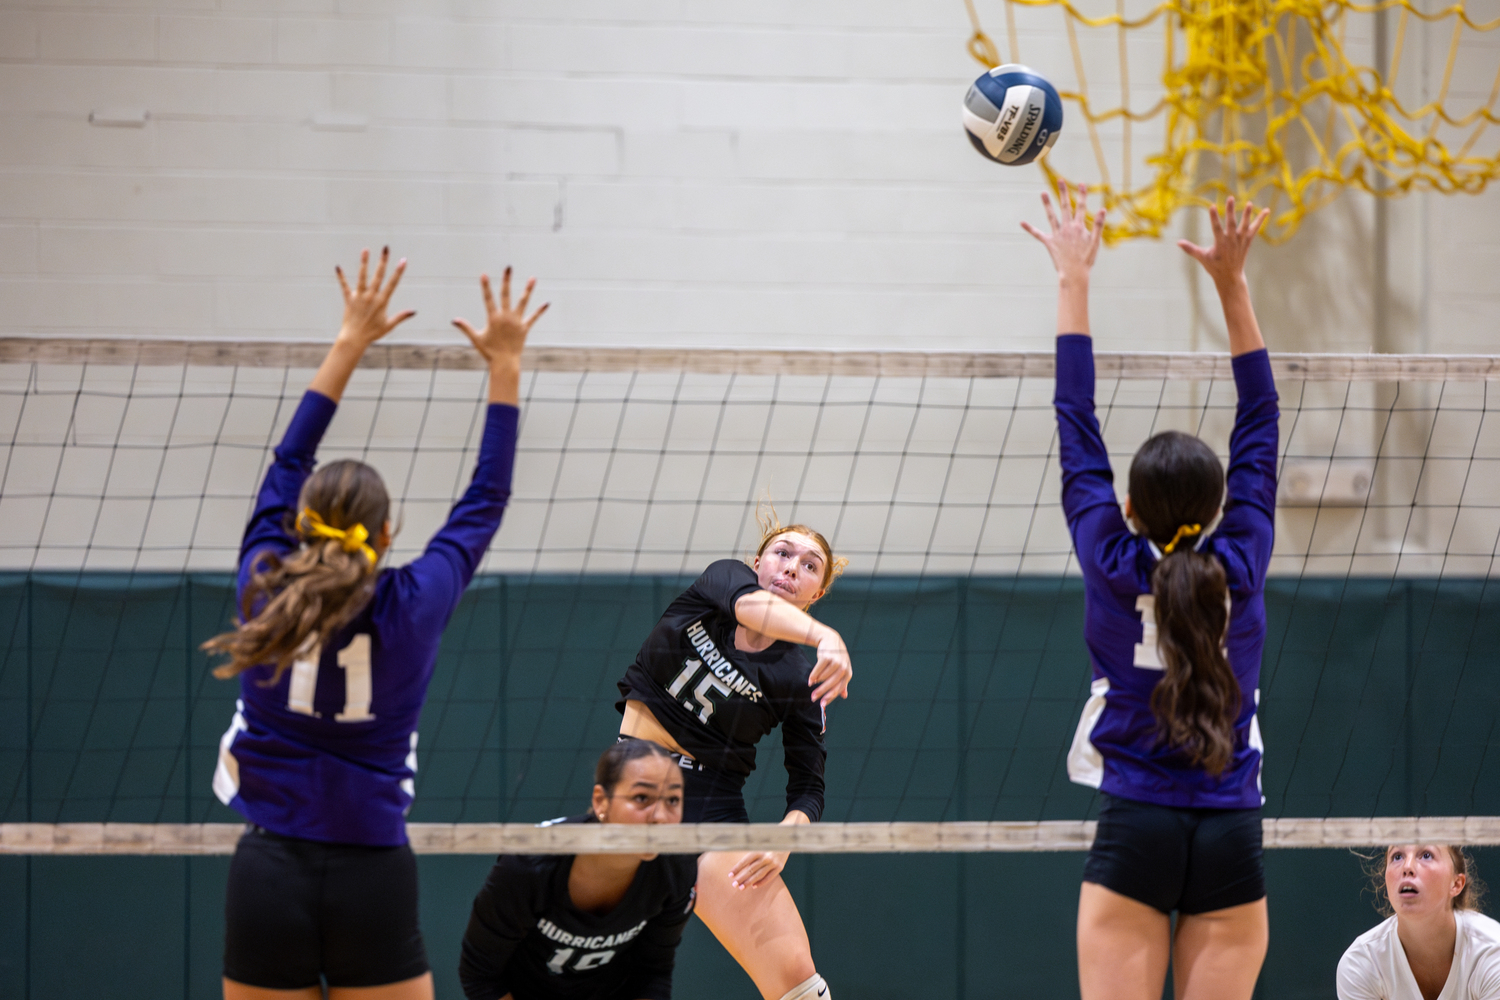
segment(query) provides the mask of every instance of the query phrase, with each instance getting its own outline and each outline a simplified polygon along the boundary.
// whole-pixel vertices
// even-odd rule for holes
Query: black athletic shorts
[[[1200,914],[1253,902],[1266,896],[1263,862],[1261,817],[1259,808],[1234,810],[1174,808],[1104,795],[1096,834],[1082,878],[1167,913]]]
[[[227,891],[224,977],[239,983],[270,989],[300,989],[319,984],[321,977],[332,987],[370,987],[405,981],[430,971],[418,921],[418,884],[415,858],[409,846],[377,847],[323,843],[281,836],[250,825],[240,839],[231,862]]]
[[[744,778],[723,773],[707,767],[690,758],[674,754],[682,768],[684,780],[684,801],[683,822],[728,823],[748,823],[749,819],[743,796]]]

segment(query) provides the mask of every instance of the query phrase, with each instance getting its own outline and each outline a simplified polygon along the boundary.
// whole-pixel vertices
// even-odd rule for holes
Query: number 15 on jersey
[[[683,668],[667,688],[669,694],[676,698],[688,687],[694,675],[702,671],[703,675],[691,689],[692,696],[696,703],[685,696],[681,699],[683,704],[689,711],[696,712],[700,721],[706,723],[715,711],[716,703],[709,698],[709,692],[714,691],[727,698],[733,693],[731,688],[705,668],[703,661],[698,659],[687,659]]]

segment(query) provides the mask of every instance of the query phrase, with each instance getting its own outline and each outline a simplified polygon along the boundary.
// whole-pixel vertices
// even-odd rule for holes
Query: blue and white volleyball
[[[969,139],[977,150],[991,160],[1008,165],[1029,164],[1055,143],[1063,122],[1063,106],[1057,91],[1049,81],[1026,66],[1007,64],[991,70],[979,77],[969,89],[964,101],[963,120]]]

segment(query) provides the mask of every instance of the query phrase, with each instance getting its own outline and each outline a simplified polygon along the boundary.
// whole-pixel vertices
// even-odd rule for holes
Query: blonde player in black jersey
[[[776,727],[781,727],[788,780],[784,825],[816,822],[823,810],[826,705],[837,697],[846,697],[852,669],[841,635],[805,613],[843,568],[823,536],[805,525],[781,526],[771,514],[753,566],[732,559],[714,563],[668,607],[620,684],[621,735],[651,739],[676,752],[685,778],[685,822],[748,822],[741,788],[754,766],[756,742]],[[828,1000],[828,988],[813,963],[809,940],[797,907],[780,876],[788,855],[780,852],[722,853],[703,854],[698,867],[698,914],[749,975],[765,1000]],[[797,644],[817,647],[818,663],[810,666]]]

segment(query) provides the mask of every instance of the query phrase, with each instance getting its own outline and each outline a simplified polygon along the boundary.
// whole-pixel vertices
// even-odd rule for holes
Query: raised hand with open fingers
[[[1247,203],[1237,217],[1235,197],[1230,196],[1226,199],[1224,216],[1221,218],[1217,205],[1210,206],[1209,212],[1214,241],[1213,246],[1208,248],[1198,246],[1185,239],[1177,241],[1180,248],[1199,262],[1217,284],[1235,281],[1242,277],[1246,258],[1250,248],[1269,215],[1269,209],[1256,210],[1253,202]]]
[[[1237,357],[1264,348],[1265,344],[1253,309],[1244,267],[1249,250],[1269,214],[1268,210],[1256,211],[1253,203],[1248,203],[1237,215],[1235,198],[1227,198],[1222,219],[1216,206],[1210,206],[1210,218],[1214,239],[1213,247],[1204,248],[1182,239],[1178,245],[1198,262],[1212,278],[1223,309],[1231,354]]]
[[[390,253],[388,247],[382,249],[373,277],[369,272],[370,253],[367,248],[361,252],[357,279],[352,289],[341,267],[336,266],[335,271],[344,299],[344,315],[338,334],[308,388],[337,402],[367,348],[415,314],[415,310],[406,310],[392,317],[388,312],[389,302],[405,270],[406,260],[400,260],[387,281],[386,274]]]
[[[1048,217],[1051,233],[1044,233],[1024,220],[1021,227],[1046,247],[1062,280],[1087,277],[1097,257],[1103,233],[1106,213],[1103,208],[1091,220],[1087,205],[1088,187],[1083,185],[1078,186],[1076,199],[1070,199],[1067,181],[1061,181],[1058,190],[1058,204],[1055,209],[1048,192],[1043,192],[1041,198]]]
[[[341,268],[336,266],[336,273],[344,298],[344,317],[336,341],[363,350],[387,334],[401,323],[416,315],[415,310],[406,310],[392,317],[388,314],[389,302],[407,266],[404,258],[398,262],[387,281],[386,274],[390,253],[386,246],[381,252],[373,277],[369,273],[369,250],[362,250],[356,284],[351,288]]]
[[[511,296],[512,267],[507,266],[503,272],[498,308],[488,275],[482,275],[480,280],[486,308],[486,326],[480,333],[467,320],[457,317],[452,323],[466,335],[479,353],[492,364],[504,358],[519,358],[529,331],[538,318],[548,310],[550,303],[543,304],[527,318],[526,311],[536,284],[535,277],[528,279],[519,301],[512,307]]]
[[[452,323],[466,335],[480,355],[485,358],[490,370],[490,401],[518,405],[520,360],[528,333],[539,317],[548,310],[550,303],[544,303],[528,317],[526,311],[536,283],[535,277],[529,279],[519,300],[513,306],[511,300],[512,267],[507,266],[503,274],[498,306],[496,302],[488,275],[481,275],[481,284],[486,310],[486,323],[483,331],[478,331],[464,318],[455,318]]]

